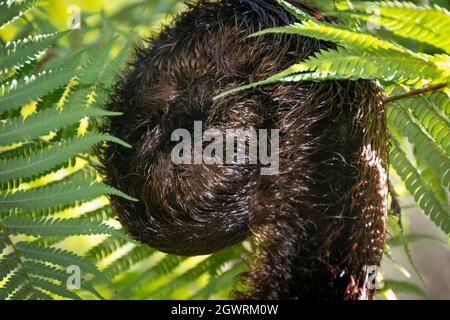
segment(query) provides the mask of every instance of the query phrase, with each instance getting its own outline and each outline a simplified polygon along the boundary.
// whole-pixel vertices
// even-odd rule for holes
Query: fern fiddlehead
[[[106,131],[132,145],[132,150],[113,143],[106,147],[102,156],[108,183],[141,201],[137,203],[110,196],[125,229],[139,240],[162,251],[182,255],[197,255],[210,253],[238,243],[250,235],[254,235],[261,249],[249,272],[238,277],[245,289],[234,293],[237,298],[271,299],[290,298],[363,299],[372,297],[373,289],[367,283],[367,266],[379,265],[384,242],[387,207],[387,160],[386,121],[380,93],[374,84],[366,80],[283,83],[214,99],[221,92],[255,81],[262,80],[323,49],[332,47],[331,43],[295,35],[271,34],[256,38],[246,37],[264,28],[277,27],[294,21],[294,17],[280,8],[271,0],[240,1],[224,0],[217,3],[202,0],[177,18],[173,26],[164,29],[158,37],[150,40],[148,48],[138,49],[136,60],[118,84],[108,108],[114,112],[123,112],[123,116],[111,119]],[[280,130],[280,165],[278,175],[263,176],[259,165],[176,165],[171,162],[171,133],[178,128],[191,128],[195,120],[203,121],[206,127],[221,130],[247,128],[276,128]],[[321,14],[296,1],[290,1],[311,16],[321,20]]]

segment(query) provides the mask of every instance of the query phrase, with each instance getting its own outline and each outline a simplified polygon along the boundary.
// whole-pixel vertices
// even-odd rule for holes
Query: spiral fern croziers
[[[379,265],[384,242],[387,207],[387,153],[385,116],[380,94],[376,86],[370,81],[342,81],[281,83],[235,94],[216,100],[212,98],[226,90],[266,78],[323,48],[332,47],[329,43],[292,35],[267,35],[251,39],[246,36],[262,29],[291,23],[295,20],[272,0],[223,0],[218,2],[200,1],[178,17],[156,37],[149,40],[148,47],[137,50],[135,61],[119,83],[108,107],[112,110],[123,112],[123,116],[112,118],[107,128],[112,134],[130,143],[134,148],[128,149],[112,144],[104,150],[103,160],[108,182],[141,201],[135,203],[112,197],[112,202],[125,229],[139,240],[164,252],[182,255],[197,255],[210,253],[235,244],[252,234],[261,247],[260,253],[246,274],[238,278],[247,290],[234,293],[237,298],[274,299],[362,299],[372,297],[373,291],[367,284],[367,266]],[[231,129],[279,129],[279,172],[275,175],[261,175],[261,165],[175,165],[171,160],[171,133],[178,128],[192,129],[195,120],[202,121],[204,128]],[[291,2],[312,15],[321,17],[317,12],[297,2]]]

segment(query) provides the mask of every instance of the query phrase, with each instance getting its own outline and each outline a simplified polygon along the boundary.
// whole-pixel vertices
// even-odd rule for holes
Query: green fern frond
[[[330,23],[309,20],[301,23],[296,23],[291,25],[280,27],[264,29],[251,35],[252,37],[275,33],[292,34],[315,38],[316,39],[334,42],[342,46],[350,49],[369,50],[377,50],[381,49],[388,50],[392,52],[408,53],[413,54],[409,50],[397,44],[383,40],[373,35],[352,30],[343,26],[330,24]]]
[[[82,48],[78,51],[68,57],[61,58],[57,58],[49,61],[46,65],[48,69],[54,70],[58,70],[63,68],[68,69],[79,69],[83,66],[83,62],[84,62],[86,58],[96,53],[94,50],[95,46],[91,45],[87,45],[89,46]]]
[[[45,62],[46,70],[36,75],[38,57],[49,47],[69,32],[32,36],[7,43],[0,42],[0,68],[10,74],[2,73],[0,92],[0,113],[3,117],[0,126],[0,146],[7,147],[1,152],[0,170],[0,297],[7,299],[51,299],[57,297],[79,300],[79,295],[66,287],[67,274],[65,268],[75,265],[80,267],[87,280],[82,282],[82,289],[103,298],[90,283],[89,278],[108,283],[109,279],[96,268],[94,260],[66,250],[58,249],[53,246],[71,236],[86,235],[107,235],[125,244],[130,241],[123,231],[104,223],[113,216],[111,206],[97,207],[104,204],[103,195],[113,195],[134,200],[123,193],[98,181],[96,174],[88,164],[84,169],[76,168],[77,173],[71,174],[72,170],[58,170],[74,163],[76,156],[92,155],[92,147],[101,142],[119,143],[127,147],[126,143],[111,136],[97,133],[90,127],[83,135],[77,136],[77,125],[83,119],[88,119],[95,123],[100,117],[119,115],[102,109],[98,106],[103,103],[108,93],[100,87],[103,82],[109,84],[114,81],[114,64],[125,62],[127,52],[122,52],[108,64],[111,41],[99,50],[93,46],[77,53],[64,60],[57,58],[49,63]],[[0,3],[0,27],[22,15],[25,10],[42,3],[42,1],[9,1]],[[82,208],[83,212],[77,218],[61,219],[47,215],[72,207]],[[35,179],[47,174],[61,172],[62,176],[43,186]],[[37,101],[35,110],[23,117],[16,110],[32,101]],[[56,133],[54,138],[43,140],[43,136]],[[94,209],[90,209],[90,200],[102,200],[92,202]],[[16,236],[26,240],[19,243]],[[29,239],[22,236],[31,236],[38,239]],[[30,184],[21,184],[32,180]]]
[[[104,68],[106,61],[107,63],[110,50],[113,44],[114,38],[110,38],[101,48],[93,48],[96,52],[86,63],[83,67],[81,71],[80,78],[81,83],[89,83],[87,84],[96,83],[101,81],[101,76],[106,68]]]
[[[72,178],[54,183],[48,186],[12,193],[4,192],[0,194],[0,210],[4,211],[19,208],[24,211],[30,211],[49,210],[56,207],[62,207],[94,199],[105,194],[118,196],[131,201],[137,201],[137,200],[112,187],[106,185],[100,182],[96,182],[91,179],[82,177],[83,178]]]
[[[1,257],[4,250],[7,246],[6,241],[4,234],[0,231],[0,257]]]
[[[354,51],[340,47],[335,50],[322,50],[299,64],[304,65],[307,70],[319,72],[335,72],[343,75],[343,79],[350,79],[354,80],[361,79],[381,79],[387,82],[392,81],[399,83],[413,84],[424,79],[428,81],[445,82],[449,80],[446,76],[444,70],[440,70],[436,65],[422,59],[417,59],[409,55],[401,53],[396,53],[386,50],[379,50],[371,52],[367,54],[360,51]],[[417,75],[420,74],[420,79]]]
[[[229,89],[214,97],[214,101],[215,100],[219,99],[231,94],[236,93],[241,91],[255,88],[259,86],[274,84],[278,82],[287,81],[290,75],[299,73],[297,76],[303,76],[305,79],[305,81],[314,81],[326,78],[326,73],[322,73],[318,72],[314,73],[300,73],[302,72],[307,71],[308,67],[302,64],[295,64],[290,67],[266,79],[235,88]],[[341,77],[341,75],[334,73],[327,73],[330,78],[326,80],[329,80]],[[298,80],[290,80],[294,82]],[[302,81],[301,79],[297,81]]]
[[[443,92],[437,91],[439,92],[434,92],[431,94],[427,96],[427,101],[431,103],[436,111],[440,112],[444,115],[444,119],[448,124],[450,117],[450,97],[446,94]]]
[[[405,232],[403,227],[401,223],[400,226],[400,231],[399,233],[402,244],[402,247],[405,254],[410,265],[418,277],[423,288],[425,288],[426,287],[425,282],[422,275],[417,267],[412,255],[410,247],[410,243],[405,239]],[[429,296],[428,292],[426,296]],[[423,290],[426,292],[426,289]]]
[[[448,123],[435,111],[431,102],[427,98],[427,96],[420,96],[420,97],[403,101],[398,103],[404,107],[408,106],[412,111],[413,114],[416,118],[426,130],[427,132],[436,142],[442,149],[447,156],[450,157],[450,127]]]
[[[14,270],[9,276],[0,290],[0,300],[6,300],[17,291],[20,287],[24,285],[23,276],[21,270]]]
[[[58,296],[74,300],[81,300],[81,299],[77,294],[72,291],[68,290],[64,285],[57,285],[54,283],[46,279],[36,275],[32,274],[29,278],[31,287],[39,288],[45,292],[49,292]]]
[[[296,19],[300,21],[309,20],[317,20],[304,11],[303,11],[299,9],[295,6],[283,0],[277,0],[278,4],[280,4],[285,10],[293,15]]]
[[[90,249],[86,255],[89,258],[95,262],[98,262],[108,257],[115,252],[120,248],[126,245],[129,242],[123,237],[108,237],[100,243]]]
[[[22,66],[27,62],[34,60],[37,56],[63,36],[67,35],[69,31],[50,34],[42,34],[34,36],[30,36],[26,38],[15,41],[8,42],[4,47],[0,47],[0,65],[3,71],[6,72],[14,67],[18,68]]]
[[[158,279],[168,275],[176,269],[182,263],[188,259],[188,257],[173,255],[166,255],[166,256],[156,263],[156,264],[145,270],[140,274],[138,278],[124,288],[117,294],[117,298],[127,297],[132,296],[132,293],[141,288],[147,287],[150,284]]]
[[[60,69],[58,70],[48,70],[32,76],[17,80],[12,80],[6,84],[5,84],[0,87],[0,113],[16,109],[30,101],[35,100],[63,86],[72,78],[78,75],[80,72],[72,69]]]
[[[119,139],[109,135],[103,134],[89,133],[83,136],[71,138],[70,140],[64,141],[46,148],[38,150],[22,157],[12,158],[0,162],[0,182],[15,180],[22,180],[41,175],[58,168],[61,164],[66,163],[78,154],[89,151],[94,146],[101,142],[106,141],[117,143],[125,147],[132,147]]]
[[[414,116],[404,103],[403,101],[387,106],[387,116],[389,125],[394,128],[408,138],[408,139],[416,148],[417,152],[436,172],[440,177],[443,186],[450,190],[450,160],[439,147],[430,135],[426,134],[425,131],[420,123]]]
[[[21,234],[39,237],[63,236],[65,237],[79,235],[99,235],[97,234],[112,235],[119,237],[122,235],[121,231],[103,223],[92,222],[86,219],[78,218],[65,219],[49,218],[42,217],[44,218],[34,219],[29,217],[12,215],[6,217],[2,220],[2,224],[5,230],[11,235],[17,235]]]
[[[319,81],[347,79],[357,80],[362,78],[372,80],[379,80],[387,82],[402,83],[412,86],[419,87],[425,84],[450,81],[450,69],[447,55],[440,55],[432,56],[421,53],[415,53],[395,43],[383,40],[373,35],[352,30],[340,25],[336,25],[310,20],[281,27],[266,29],[253,34],[252,36],[259,36],[272,33],[295,34],[338,43],[338,48],[334,50],[322,50],[306,60],[290,67],[283,71],[264,80],[221,93],[217,98],[233,93],[263,85],[272,84],[278,82]]]
[[[229,90],[216,97],[220,98],[227,95],[244,90],[251,89],[259,86],[273,84],[279,82],[320,81],[348,79],[353,80],[363,79],[374,80],[378,80],[386,82],[402,83],[417,87],[433,82],[437,83],[450,81],[449,70],[448,66],[440,67],[431,61],[426,60],[430,57],[423,55],[416,55],[412,56],[408,53],[394,52],[389,50],[381,49],[366,52],[342,47],[339,47],[335,50],[322,50],[304,61],[294,65],[266,79],[254,83]]]
[[[81,218],[91,220],[89,221],[104,222],[114,217],[115,217],[115,213],[113,209],[110,205],[107,205],[103,207],[95,210],[86,212],[81,215]]]
[[[103,273],[107,275],[108,277],[112,279],[119,274],[124,272],[130,269],[134,265],[148,258],[154,254],[157,251],[145,245],[137,245],[129,251],[118,259],[113,262],[113,263],[103,270]]]
[[[0,258],[0,281],[1,281],[11,272],[17,267],[16,260],[16,258],[13,253],[2,255],[4,256]]]
[[[42,135],[47,134],[52,131],[56,131],[62,128],[75,124],[85,117],[92,117],[113,116],[120,115],[120,113],[112,112],[93,106],[85,107],[87,104],[87,96],[90,91],[85,89],[76,92],[71,96],[63,109],[59,110],[52,108],[45,109],[30,116],[24,120],[19,117],[6,122],[0,125],[0,146],[6,146],[15,143],[34,139]]]
[[[448,30],[448,26],[450,23],[450,13],[446,10],[437,6],[432,7],[422,5],[418,6],[410,2],[390,1],[382,1],[378,2],[367,2],[355,3],[351,9],[355,12],[357,17],[365,21],[374,21],[384,28],[391,31],[397,35],[433,45],[444,50],[450,54],[450,34],[444,32]]]
[[[440,79],[444,79],[445,84],[446,83],[450,82],[448,80],[450,77],[450,56],[446,54],[439,54],[429,55],[425,54],[421,53],[423,54],[417,54],[417,56],[424,58],[429,62],[433,63],[439,70],[439,72],[436,76],[436,80]]]
[[[433,236],[434,235],[420,234],[413,234],[409,233],[411,234],[405,234],[404,236],[400,235],[396,235],[386,239],[386,244],[390,246],[391,247],[398,247],[403,245],[403,240],[411,244],[420,241],[434,241],[439,242],[445,245],[446,245],[446,243],[437,237]]]
[[[399,292],[409,294],[414,294],[419,296],[425,299],[428,299],[429,297],[426,291],[425,291],[421,288],[409,282],[401,281],[387,279],[383,281],[383,285],[382,290],[386,290],[391,289],[397,292]]]
[[[23,299],[27,298],[40,299],[51,299],[48,293],[72,299],[78,299],[78,295],[66,289],[65,285],[69,275],[61,270],[74,265],[80,267],[83,274],[90,274],[108,282],[109,280],[98,271],[95,266],[83,258],[72,253],[64,250],[52,248],[44,248],[33,243],[19,242],[14,245],[14,252],[7,255],[0,259],[0,279],[7,277],[5,282],[0,289],[0,299]],[[88,285],[84,285],[84,289],[91,292],[95,295],[100,296],[97,291]]]
[[[78,266],[83,273],[88,273],[104,281],[109,282],[108,278],[102,273],[89,261],[87,259],[68,251],[61,249],[49,247],[43,247],[27,242],[19,242],[15,244],[15,248],[18,254],[27,259],[40,261],[46,263],[50,263],[54,265],[66,268],[72,266]]]
[[[29,0],[9,1],[3,0],[5,1],[0,2],[0,29],[4,28],[7,25],[13,22],[22,16],[25,12],[34,7],[45,5],[48,1],[36,0]]]
[[[13,292],[8,298],[10,300],[23,300],[30,299],[33,295],[33,293],[29,286],[25,285],[22,285]]]
[[[42,291],[39,290],[35,290],[32,294],[32,296],[28,299],[43,300],[52,300],[52,297]]]
[[[101,77],[101,84],[107,88],[111,87],[116,79],[118,71],[121,71],[125,65],[128,59],[131,46],[131,43],[128,41],[124,46],[120,52],[108,63]]]
[[[443,207],[448,211],[450,211],[448,197],[448,193],[445,187],[442,185],[440,176],[433,168],[429,166],[426,160],[421,157],[423,157],[422,153],[418,152],[416,147],[413,148],[413,153],[417,164],[417,168],[421,175],[422,179],[427,186],[429,190],[433,193],[440,202]]]
[[[246,265],[242,262],[238,262],[232,267],[230,269],[213,276],[208,279],[208,283],[206,285],[191,296],[190,299],[210,299],[211,295],[219,293],[225,291],[230,291],[233,285],[235,278],[240,274],[244,272],[248,269]]]
[[[170,298],[171,294],[176,290],[185,285],[196,280],[201,276],[206,273],[211,275],[217,274],[221,267],[226,263],[230,261],[239,257],[240,251],[235,248],[231,248],[213,254],[204,260],[199,263],[195,266],[177,277],[168,283],[160,287],[151,293],[150,296],[153,298],[165,299]]]
[[[440,203],[433,193],[429,191],[420,174],[409,160],[406,155],[401,149],[399,144],[394,137],[391,137],[392,141],[392,146],[390,156],[390,162],[392,166],[403,181],[407,189],[414,198],[419,207],[431,218],[431,220],[447,234],[450,232],[450,216],[448,212]]]
[[[55,280],[59,281],[60,285],[65,286],[68,278],[68,273],[64,270],[62,268],[58,268],[42,262],[33,260],[28,260],[23,262],[23,267],[27,270],[32,274],[49,279]],[[90,285],[88,281],[83,281],[80,288],[92,293],[100,299],[104,299],[104,297],[94,288]]]

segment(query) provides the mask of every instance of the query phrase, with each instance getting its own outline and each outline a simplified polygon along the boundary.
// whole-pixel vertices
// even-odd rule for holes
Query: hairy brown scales
[[[249,272],[238,277],[247,289],[233,293],[238,298],[275,299],[358,299],[371,298],[374,291],[368,288],[366,266],[380,265],[385,233],[387,187],[385,170],[387,159],[386,126],[384,110],[378,88],[370,81],[340,81],[284,83],[242,92],[217,100],[212,98],[228,89],[266,78],[323,48],[331,48],[331,44],[305,37],[285,35],[270,35],[254,38],[246,37],[261,29],[293,23],[294,19],[271,0],[224,0],[217,2],[202,0],[180,15],[156,37],[149,39],[147,47],[138,49],[135,60],[118,84],[108,109],[123,112],[123,116],[112,118],[106,130],[130,143],[134,148],[128,149],[112,144],[105,148],[103,158],[108,182],[140,200],[137,204],[112,196],[112,202],[125,229],[139,240],[165,252],[182,255],[195,255],[211,253],[242,241],[250,234],[254,235],[261,249]],[[170,159],[172,131],[178,128],[192,128],[194,119],[203,121],[205,128],[227,129],[232,128],[278,128],[280,132],[280,173],[273,176],[262,176],[258,165],[174,165]],[[296,1],[291,1],[298,7],[318,17],[318,12]]]

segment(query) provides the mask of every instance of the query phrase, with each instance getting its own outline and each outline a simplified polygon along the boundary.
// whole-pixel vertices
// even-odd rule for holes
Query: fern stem
[[[385,104],[401,99],[416,96],[422,94],[434,92],[444,88],[448,86],[448,83],[439,83],[441,84],[432,85],[417,89],[402,93],[402,94],[386,97],[382,100]]]
[[[33,293],[34,289],[31,280],[25,267],[23,264],[22,260],[20,257],[20,255],[17,250],[14,243],[11,239],[7,231],[7,230],[0,221],[0,230],[3,231],[5,241],[11,248],[15,257],[16,257],[17,263],[21,270],[24,277],[28,284],[28,287]]]

